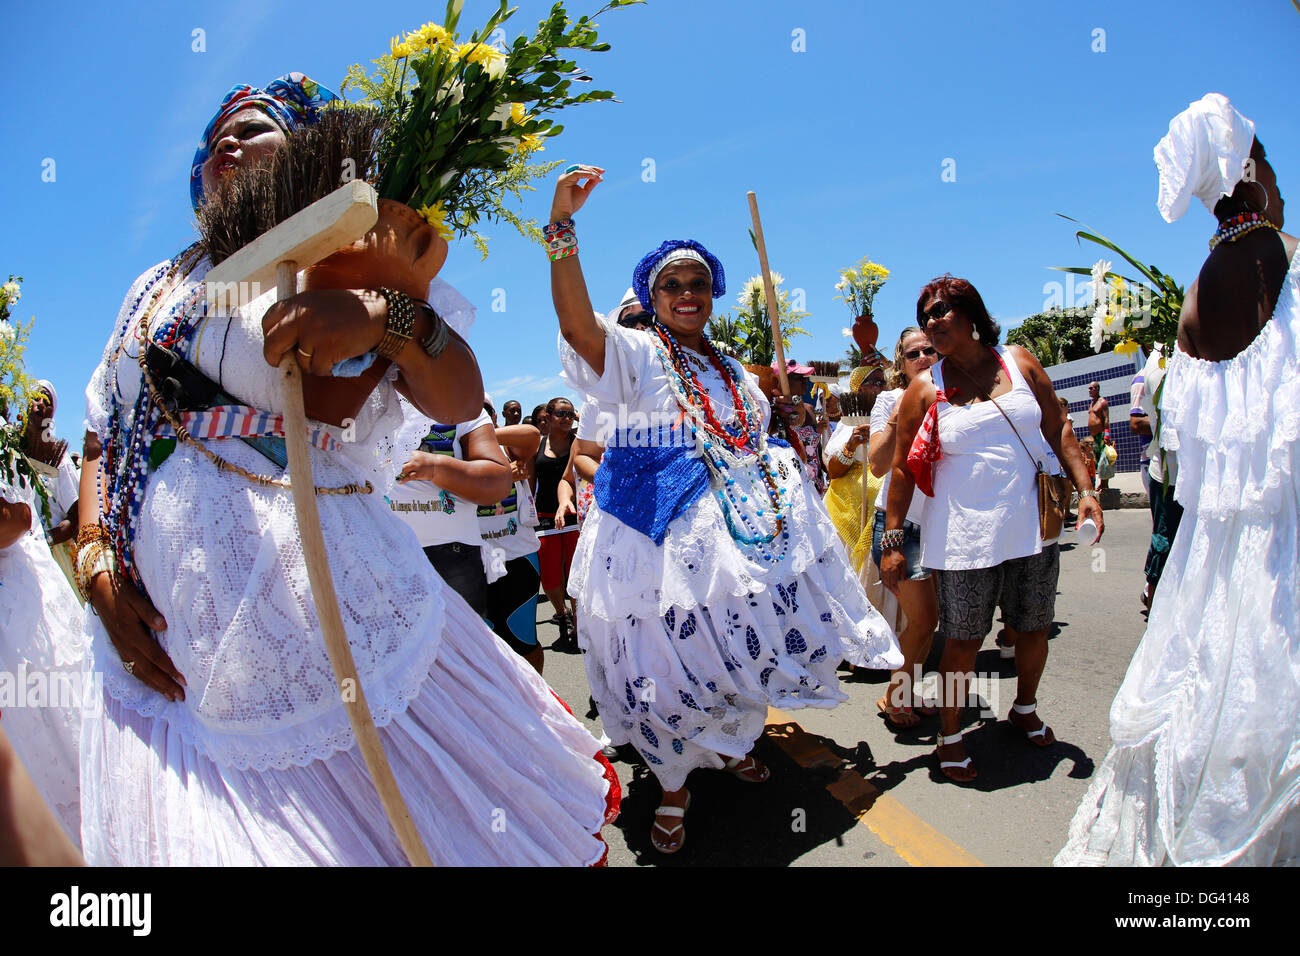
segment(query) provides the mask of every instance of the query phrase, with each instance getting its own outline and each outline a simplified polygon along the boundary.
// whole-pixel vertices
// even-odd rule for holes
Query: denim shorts
[[[920,528],[917,524],[904,520],[904,540],[901,550],[906,562],[904,579],[917,581],[926,580],[931,577],[931,572],[922,566],[920,560],[921,551]],[[882,554],[881,541],[885,531],[886,512],[876,508],[873,527],[871,556],[873,561],[879,570],[881,564]]]

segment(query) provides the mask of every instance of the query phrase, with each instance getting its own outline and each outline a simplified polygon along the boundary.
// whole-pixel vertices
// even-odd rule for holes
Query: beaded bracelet
[[[569,218],[554,223],[550,223],[543,227],[543,234],[549,257],[552,262],[577,254],[578,246],[573,220]]]
[[[901,550],[905,540],[905,533],[904,529],[891,529],[884,532],[881,538],[881,546],[882,552],[888,550]]]
[[[852,454],[846,454],[845,449],[841,449],[836,454],[836,459],[841,463],[847,466],[851,466],[856,463],[856,457]]]

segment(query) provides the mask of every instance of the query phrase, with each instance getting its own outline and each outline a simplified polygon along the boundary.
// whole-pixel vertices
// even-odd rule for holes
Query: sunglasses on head
[[[937,350],[932,347],[924,347],[924,348],[909,350],[904,352],[904,357],[909,360],[916,360],[923,355],[930,357],[937,355]]]

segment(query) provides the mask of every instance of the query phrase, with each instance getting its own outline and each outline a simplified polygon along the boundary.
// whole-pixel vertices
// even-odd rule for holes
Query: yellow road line
[[[857,820],[896,852],[904,861],[913,866],[984,866],[980,860],[910,811],[901,802],[880,790],[853,769],[841,769],[840,775],[827,789]],[[841,767],[843,761],[825,746],[821,740],[805,731],[789,714],[769,707],[767,734],[787,755],[806,768]]]

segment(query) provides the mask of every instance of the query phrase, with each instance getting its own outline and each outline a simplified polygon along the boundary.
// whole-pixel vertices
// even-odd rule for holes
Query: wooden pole
[[[301,371],[292,352],[282,360],[280,367],[285,437],[293,498],[308,576],[327,651],[353,732],[382,804],[406,857],[413,866],[433,866],[397,785],[365,697],[343,625],[324,542],[310,460]],[[283,260],[276,265],[277,299],[289,298],[297,293],[297,263]]]
[[[752,189],[747,194],[751,214],[768,312],[772,328],[777,374],[783,396],[787,398],[791,398],[791,391],[786,372],[786,363],[777,307],[777,301],[770,273],[764,238],[755,193]]]
[[[310,461],[301,371],[292,352],[279,365],[285,437],[292,493],[309,583],[326,649],[356,741],[389,821],[409,862],[414,866],[433,866],[397,785],[363,691],[344,628],[323,538]],[[377,220],[377,199],[373,188],[359,179],[344,186],[254,240],[208,273],[208,301],[215,302],[234,285],[262,283],[274,275],[278,300],[296,295],[298,265],[312,265],[366,234]]]

